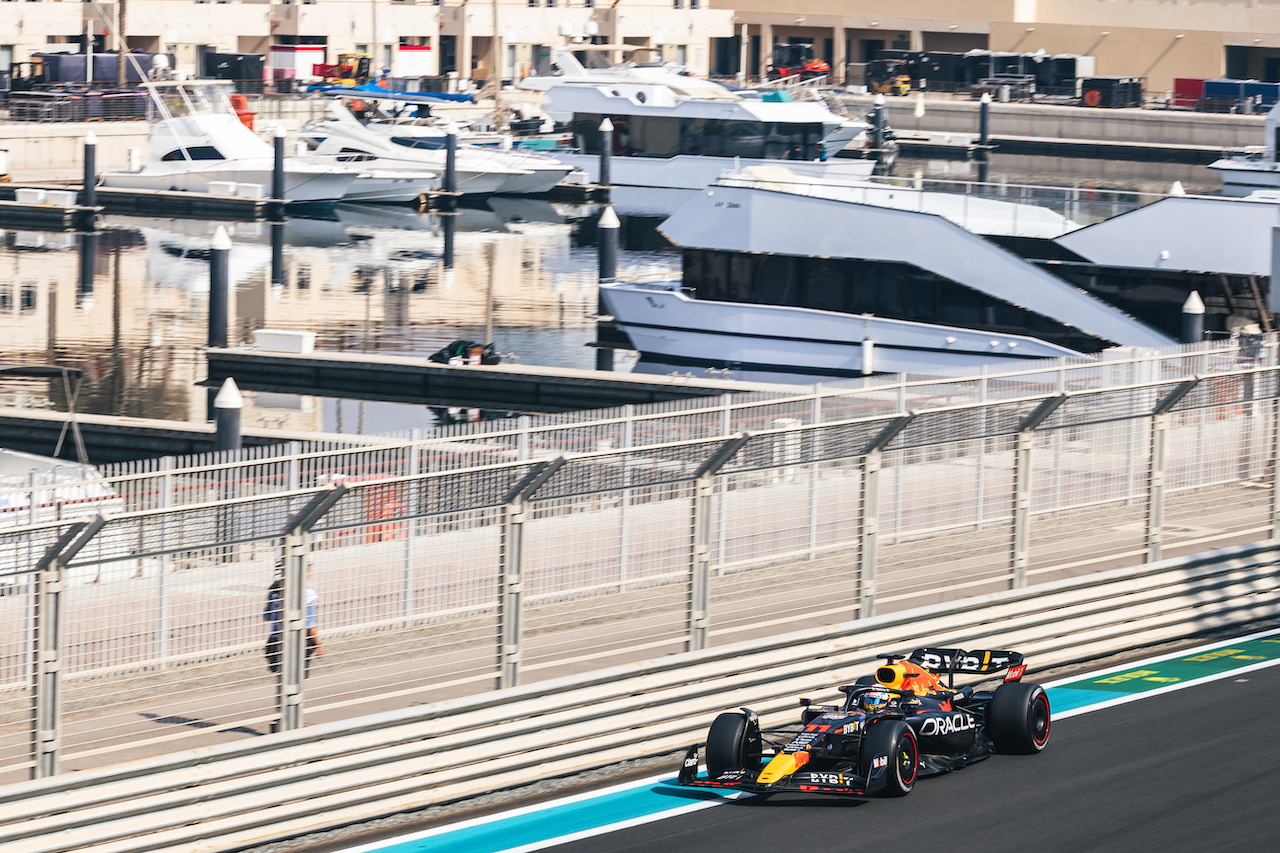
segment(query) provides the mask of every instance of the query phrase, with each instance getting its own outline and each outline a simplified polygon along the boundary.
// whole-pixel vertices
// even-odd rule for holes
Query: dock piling
[[[271,193],[273,199],[283,202],[286,197],[285,175],[284,170],[286,134],[283,127],[277,126],[275,130],[273,141],[273,165]]]
[[[446,164],[444,182],[444,191],[451,194],[457,194],[457,132],[455,127],[451,124],[446,127]]]
[[[620,221],[612,205],[606,205],[603,210],[597,225],[598,277],[598,284],[613,283],[616,279],[618,246],[619,242]],[[613,350],[609,347],[599,345],[601,336],[598,328],[596,355],[596,369],[609,371],[613,369]],[[603,313],[603,302],[598,300],[597,313]]]
[[[208,346],[223,348],[227,347],[229,316],[229,255],[231,243],[225,227],[219,225],[211,242],[210,265],[210,289],[208,319]]]
[[[214,451],[238,450],[242,448],[241,421],[241,413],[243,406],[243,399],[234,378],[228,377],[223,383],[214,400],[215,418],[215,440]]]
[[[599,125],[600,135],[600,142],[599,179],[596,183],[600,186],[607,187],[611,186],[611,164],[612,142],[614,127],[610,119],[606,116]]]
[[[97,175],[96,164],[96,151],[97,141],[96,134],[90,131],[85,134],[83,142],[84,160],[80,206],[88,208],[92,208],[97,205],[96,192]]]
[[[1205,306],[1197,291],[1192,290],[1182,306],[1182,343],[1198,343],[1204,340],[1204,322]]]

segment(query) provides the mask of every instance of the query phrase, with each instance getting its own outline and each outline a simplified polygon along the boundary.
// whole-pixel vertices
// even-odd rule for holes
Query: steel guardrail
[[[233,849],[466,797],[628,759],[667,753],[701,739],[711,716],[725,708],[750,705],[768,726],[794,716],[798,695],[822,700],[874,664],[876,653],[926,645],[1016,648],[1040,668],[1275,617],[1280,600],[1280,540],[1269,541],[1128,568],[696,652],[491,693],[302,729],[253,742],[221,745],[0,788],[0,847],[21,842],[23,853],[142,853],[173,853]]]

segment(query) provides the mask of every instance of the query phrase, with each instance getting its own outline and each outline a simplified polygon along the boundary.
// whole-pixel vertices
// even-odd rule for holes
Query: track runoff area
[[[674,772],[560,799],[345,849],[342,853],[527,853],[724,805],[749,794],[677,787]],[[1112,667],[1078,678],[1043,684],[1049,696],[1054,722],[1227,679],[1245,681],[1246,673],[1280,665],[1280,630],[1272,630]],[[1270,732],[1276,721],[1269,710],[1255,709],[1269,721],[1258,720]],[[907,803],[939,780],[924,780]],[[960,777],[972,770],[966,769],[939,778]],[[1186,735],[1194,739],[1196,726],[1188,725]],[[1195,767],[1169,771],[1196,774]],[[1045,754],[1054,751],[1052,738]],[[996,756],[988,764],[997,764],[1002,756]]]

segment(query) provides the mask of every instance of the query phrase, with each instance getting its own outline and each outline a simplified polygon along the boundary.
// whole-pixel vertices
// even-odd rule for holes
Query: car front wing
[[[846,773],[811,771],[795,773],[774,783],[763,784],[756,782],[757,772],[744,770],[728,771],[714,778],[698,775],[698,763],[697,746],[688,748],[677,781],[680,786],[742,791],[753,793],[815,793],[862,797],[871,797],[887,786],[888,772],[888,754],[876,755],[871,762],[871,771],[866,778]]]

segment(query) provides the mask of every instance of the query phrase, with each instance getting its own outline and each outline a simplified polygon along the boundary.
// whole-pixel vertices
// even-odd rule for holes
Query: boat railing
[[[806,195],[939,214],[967,229],[982,233],[1053,238],[1087,225],[1107,220],[1166,198],[1168,194],[1092,188],[927,179],[912,177],[881,177],[843,181],[826,177],[819,179],[784,171],[764,174],[751,170],[724,173],[719,183],[736,186],[753,186]],[[886,198],[883,191],[894,188],[908,191],[897,198]],[[951,203],[943,197],[960,196]],[[1001,206],[977,202],[1004,202]],[[1037,208],[1056,215],[1040,213]]]

